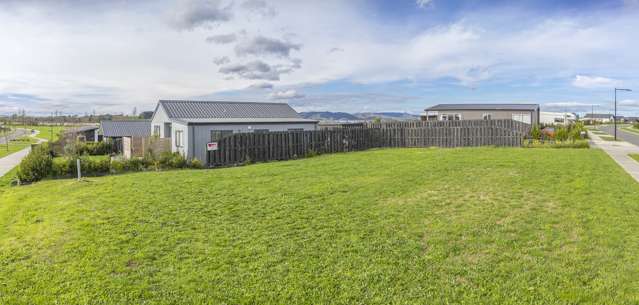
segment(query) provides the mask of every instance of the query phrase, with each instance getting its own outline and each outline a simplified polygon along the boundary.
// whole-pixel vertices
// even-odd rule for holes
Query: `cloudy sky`
[[[0,113],[11,113],[23,108],[29,113],[45,114],[55,110],[67,113],[130,113],[132,109],[151,110],[158,99],[203,99],[288,102],[300,111],[398,111],[418,113],[428,106],[439,103],[498,102],[539,102],[545,110],[590,112],[594,104],[598,113],[611,110],[614,86],[639,90],[639,0],[598,1],[578,0],[559,1],[399,0],[377,1],[232,0],[116,1],[61,0],[57,1],[0,0]],[[621,113],[639,116],[639,91],[619,95]]]

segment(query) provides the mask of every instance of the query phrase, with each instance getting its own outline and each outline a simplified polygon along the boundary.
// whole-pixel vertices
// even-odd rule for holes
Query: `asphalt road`
[[[637,134],[630,132],[625,131],[618,127],[617,132],[617,136],[618,138],[633,144],[639,146],[639,134]],[[612,126],[601,126],[597,128],[612,135],[614,134],[614,127]]]

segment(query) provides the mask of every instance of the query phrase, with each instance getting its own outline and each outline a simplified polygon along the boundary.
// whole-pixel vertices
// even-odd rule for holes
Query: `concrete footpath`
[[[26,148],[11,154],[0,159],[0,177],[4,176],[7,172],[11,171],[14,167],[18,166],[23,158],[28,155],[31,149],[30,146]]]
[[[589,133],[593,147],[601,148],[603,150],[612,158],[638,182],[639,182],[639,162],[628,156],[630,154],[639,154],[639,146],[623,141],[607,141],[603,140],[597,135],[590,132]]]

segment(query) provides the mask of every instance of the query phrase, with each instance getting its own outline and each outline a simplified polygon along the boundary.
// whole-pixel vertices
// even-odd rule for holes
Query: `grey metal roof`
[[[99,129],[99,126],[95,125],[90,125],[86,126],[83,126],[67,130],[65,133],[75,133],[88,131],[92,130]]]
[[[303,119],[295,110],[285,103],[236,102],[214,101],[194,101],[172,100],[160,100],[158,105],[163,107],[168,117],[172,119],[177,119],[187,122],[214,122],[223,118],[229,122],[235,122],[239,120],[228,120],[231,119],[250,119],[254,122],[266,121],[263,119],[293,120],[303,122],[317,122],[314,120]]]
[[[319,121],[309,119],[299,118],[194,118],[192,119],[188,118],[186,119],[174,119],[174,121],[187,124],[190,123],[198,124],[213,123],[219,124],[222,123],[226,123],[230,124],[235,123],[302,123],[317,122]]]
[[[517,110],[524,111],[522,110],[534,111],[539,109],[539,104],[440,104],[424,109],[427,111],[450,110]]]
[[[125,137],[130,136],[145,137],[151,135],[151,120],[131,120],[127,121],[101,121],[101,128],[102,134],[106,137]]]

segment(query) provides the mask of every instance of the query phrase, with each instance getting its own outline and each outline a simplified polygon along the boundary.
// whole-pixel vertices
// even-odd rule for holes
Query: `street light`
[[[614,140],[617,141],[617,91],[625,91],[629,92],[633,90],[629,89],[616,88],[614,89],[615,107],[615,111],[613,119],[614,121]]]

